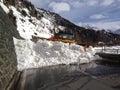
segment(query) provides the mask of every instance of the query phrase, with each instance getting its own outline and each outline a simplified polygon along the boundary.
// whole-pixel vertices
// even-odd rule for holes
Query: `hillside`
[[[106,44],[117,45],[115,44],[120,44],[120,35],[114,34],[116,33],[111,33],[107,32],[104,30],[97,30],[97,31],[90,28],[87,29],[83,27],[80,27],[63,18],[59,15],[53,12],[47,11],[43,9],[39,9],[34,7],[31,3],[25,0],[8,0],[4,0],[4,3],[7,7],[9,11],[9,13],[8,14],[13,21],[14,23],[17,27],[17,29],[20,34],[22,38],[27,39],[32,39],[32,36],[40,37],[45,38],[51,38],[49,37],[54,36],[54,34],[62,31],[63,32],[69,32],[74,34],[75,36],[75,40],[79,43],[85,43],[89,45],[98,45],[100,41]]]

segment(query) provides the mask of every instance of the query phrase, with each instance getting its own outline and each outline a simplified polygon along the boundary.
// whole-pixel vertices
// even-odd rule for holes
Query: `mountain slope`
[[[49,37],[54,36],[54,34],[62,31],[63,32],[70,32],[74,34],[75,36],[75,40],[79,43],[85,43],[89,45],[96,45],[100,42],[108,43],[113,44],[120,44],[120,35],[119,35],[112,33],[107,32],[103,30],[101,31],[96,31],[92,29],[87,29],[83,27],[80,27],[74,24],[63,18],[57,14],[49,11],[47,11],[43,9],[38,9],[34,7],[31,3],[25,0],[9,0],[5,0],[5,4],[8,8],[10,12],[9,13],[10,18],[12,17],[13,22],[15,23],[20,34],[24,39],[32,39],[32,35],[33,36],[45,38],[51,38]]]

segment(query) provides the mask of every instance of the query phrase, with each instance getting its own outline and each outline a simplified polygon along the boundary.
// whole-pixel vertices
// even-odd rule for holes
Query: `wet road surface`
[[[20,81],[17,87],[16,86],[16,90],[120,90],[120,66],[118,63],[117,65],[112,63],[112,64],[110,63],[98,61],[94,61],[88,64],[76,65],[78,64],[64,65],[52,66],[40,68],[38,69],[33,69],[25,70],[22,74]]]

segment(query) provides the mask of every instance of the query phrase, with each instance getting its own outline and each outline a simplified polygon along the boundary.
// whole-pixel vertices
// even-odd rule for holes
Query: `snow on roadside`
[[[87,52],[84,52],[83,47],[78,45],[72,44],[69,45],[68,43],[56,42],[48,41],[44,40],[40,40],[36,43],[33,42],[29,40],[19,40],[14,38],[14,42],[17,56],[18,67],[17,65],[19,71],[26,69],[33,68],[38,68],[40,67],[53,65],[62,64],[79,63],[87,63],[94,59],[93,57],[94,53],[93,49],[91,48],[93,47],[89,47],[87,50]]]

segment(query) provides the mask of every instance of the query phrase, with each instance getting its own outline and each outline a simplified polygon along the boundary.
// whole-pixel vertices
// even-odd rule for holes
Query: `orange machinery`
[[[69,33],[59,33],[55,34],[53,37],[46,39],[52,41],[56,41],[68,43],[76,43],[75,39],[73,34]]]

